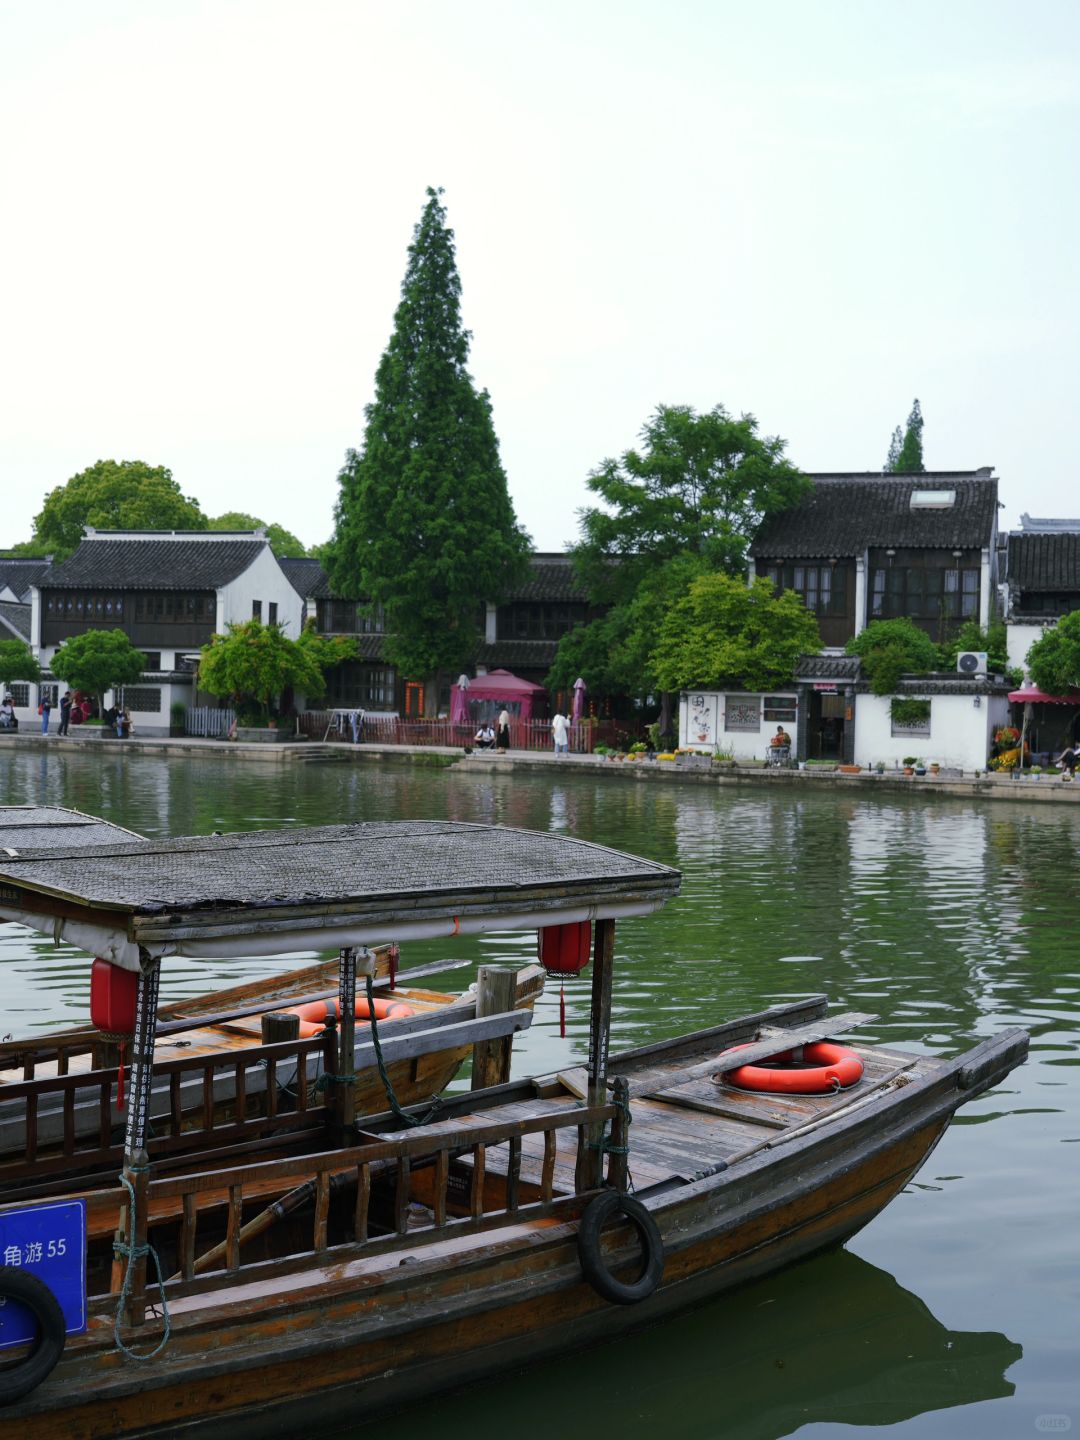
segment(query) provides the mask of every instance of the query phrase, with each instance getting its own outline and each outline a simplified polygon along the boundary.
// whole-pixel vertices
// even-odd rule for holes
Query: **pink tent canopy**
[[[1009,702],[1022,703],[1059,704],[1076,706],[1080,706],[1080,692],[1069,695],[1051,695],[1043,692],[1035,686],[1021,688],[1008,694]]]
[[[468,684],[466,703],[477,701],[490,701],[519,704],[521,719],[531,719],[533,704],[537,697],[547,695],[544,687],[516,676],[509,671],[497,669],[483,675],[479,675]],[[451,687],[451,712],[456,702],[455,692],[460,688],[456,684]]]

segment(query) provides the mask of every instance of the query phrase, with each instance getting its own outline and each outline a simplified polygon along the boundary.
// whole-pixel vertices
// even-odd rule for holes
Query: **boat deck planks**
[[[938,1067],[934,1057],[920,1057],[863,1046],[858,1049],[865,1069],[859,1084],[837,1093],[820,1096],[764,1094],[747,1091],[702,1076],[655,1094],[633,1097],[628,1166],[636,1189],[672,1181],[692,1182],[705,1172],[809,1124],[846,1109],[902,1073],[926,1074]],[[580,1103],[570,1089],[563,1094],[508,1104],[476,1116],[461,1116],[443,1123],[447,1132],[475,1119],[517,1120],[534,1117],[555,1108],[570,1111]],[[576,1131],[558,1131],[554,1186],[556,1194],[573,1194],[575,1177]],[[533,1135],[522,1138],[521,1180],[539,1186],[543,1156],[543,1136]],[[505,1174],[506,1147],[489,1149],[485,1168],[492,1174]],[[463,1155],[460,1162],[469,1167],[472,1158]],[[575,1080],[578,1072],[569,1071],[566,1079]]]

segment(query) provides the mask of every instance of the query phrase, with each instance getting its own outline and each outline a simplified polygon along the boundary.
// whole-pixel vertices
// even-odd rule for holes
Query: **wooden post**
[[[131,1048],[131,1066],[127,1102],[128,1107],[124,1156],[124,1175],[134,1191],[135,1205],[128,1204],[125,1231],[127,1247],[137,1249],[146,1245],[148,1209],[149,1159],[146,1150],[146,1136],[154,1054],[160,962],[140,946],[140,970],[137,993],[135,1027]],[[138,1326],[144,1323],[146,1311],[145,1295],[146,1257],[142,1255],[126,1262],[132,1268],[125,1318],[127,1325]]]
[[[342,947],[339,954],[339,1029],[338,1074],[343,1077],[352,1076],[354,1069],[355,1043],[355,1017],[357,962],[357,950],[352,947]],[[355,1116],[355,1081],[344,1079],[336,1087],[335,1098],[338,1122],[342,1131],[353,1124]]]
[[[261,1015],[261,1036],[263,1045],[299,1040],[300,1016],[286,1012],[268,1012]]]
[[[610,1027],[612,976],[614,953],[615,923],[613,919],[596,921],[594,932],[593,962],[587,1102],[590,1107],[605,1104]],[[587,1144],[579,1149],[576,1171],[577,1191],[596,1189],[600,1186],[603,1174],[603,1157],[600,1147],[603,1141],[603,1123],[587,1126]]]
[[[510,1075],[512,1048],[512,1036],[474,1043],[471,1089],[475,1091],[508,1082]],[[476,1013],[477,1018],[511,1011],[515,1005],[517,985],[517,971],[482,965],[478,971]]]
[[[608,1158],[607,1183],[611,1186],[626,1193],[628,1178],[628,1153],[629,1143],[629,1083],[625,1077],[619,1076],[614,1079],[612,1099],[615,1105],[621,1107],[612,1122],[611,1139],[612,1150]]]

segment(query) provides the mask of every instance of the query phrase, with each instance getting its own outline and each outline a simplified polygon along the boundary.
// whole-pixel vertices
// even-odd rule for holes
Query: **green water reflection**
[[[850,1246],[637,1337],[502,1382],[461,1400],[432,1401],[380,1427],[393,1440],[428,1424],[451,1438],[478,1423],[477,1401],[522,1436],[572,1432],[575,1415],[631,1436],[822,1436],[888,1425],[905,1436],[1022,1436],[1062,1414],[1080,1427],[1075,1341],[1080,1275],[1076,1196],[1080,1193],[1080,967],[1076,945],[1080,820],[1072,810],[935,801],[650,785],[572,774],[491,776],[393,766],[251,766],[56,752],[0,754],[0,796],[5,801],[67,803],[152,835],[387,818],[449,818],[558,830],[641,853],[684,870],[684,895],[661,916],[619,926],[613,1027],[615,1048],[635,1045],[782,999],[824,991],[840,1006],[877,1013],[866,1036],[948,1054],[1010,1023],[1033,1033],[1032,1060],[1001,1089],[966,1108],[914,1184]],[[82,957],[10,927],[0,927],[0,999],[4,1030],[20,1032],[85,1018],[88,981]],[[549,1069],[585,1055],[587,978],[567,985],[569,1035],[559,1039],[556,993],[547,994],[515,1056],[517,1069]],[[184,962],[165,972],[167,994],[191,993],[253,973],[236,962]],[[458,986],[485,959],[530,959],[535,937],[505,933],[467,941]],[[409,961],[445,958],[444,943],[410,946]]]

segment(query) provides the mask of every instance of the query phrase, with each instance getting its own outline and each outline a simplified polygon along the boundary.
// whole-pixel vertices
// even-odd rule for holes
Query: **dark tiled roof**
[[[324,598],[329,595],[329,583],[320,561],[311,557],[278,557],[278,562],[288,581],[302,598]]]
[[[512,639],[483,643],[477,651],[476,662],[490,669],[503,668],[516,672],[525,669],[548,671],[554,662],[559,642],[551,640],[524,640]]]
[[[860,667],[860,656],[847,656],[803,655],[796,663],[794,673],[796,680],[853,680],[857,678]]]
[[[66,562],[53,568],[41,584],[42,589],[93,586],[122,590],[157,589],[208,590],[226,584],[242,574],[267,547],[267,541],[258,539],[207,540],[186,537],[172,538],[164,534],[161,538],[130,540],[86,539]]]
[[[4,629],[11,631],[19,638],[29,642],[31,633],[31,606],[27,604],[19,604],[12,602],[0,602],[0,638],[5,638],[3,634]]]
[[[384,656],[384,648],[385,636],[380,634],[359,634],[357,638],[358,655],[360,659],[370,661],[382,660]]]
[[[50,569],[52,564],[51,557],[47,558],[0,557],[0,589],[7,585],[20,600],[27,595],[31,587],[38,584]]]
[[[529,575],[507,598],[507,602],[522,601],[569,601],[583,603],[588,601],[588,594],[576,579],[570,557],[566,554],[538,552],[531,555]]]
[[[805,500],[765,522],[752,545],[751,554],[764,558],[853,556],[870,547],[972,548],[990,545],[997,507],[997,479],[965,472],[938,472],[906,477],[867,475],[809,476],[815,486]],[[910,509],[910,498],[913,490],[955,490],[955,503],[947,509]]]
[[[1024,592],[1061,592],[1080,589],[1080,532],[1038,533],[1014,533],[1009,534],[1007,549],[1007,579],[1013,590]]]

